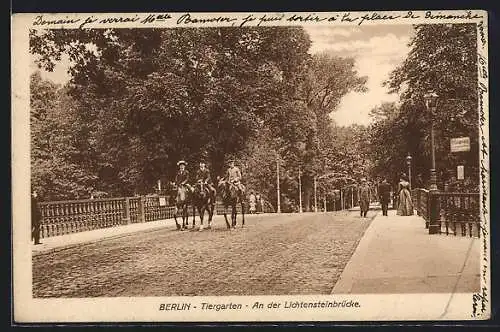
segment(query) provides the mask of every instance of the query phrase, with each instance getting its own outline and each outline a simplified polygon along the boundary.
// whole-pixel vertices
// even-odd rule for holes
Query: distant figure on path
[[[424,181],[422,176],[423,175],[419,173],[416,178],[416,179],[415,183],[416,182],[414,186],[415,189],[420,188],[424,188]]]
[[[385,177],[378,188],[379,199],[382,207],[383,215],[387,217],[388,205],[390,200],[391,188]]]
[[[41,213],[39,206],[38,200],[38,196],[36,191],[33,191],[31,198],[31,228],[32,232],[31,237],[34,242],[35,245],[41,244],[40,239],[40,228],[42,216]]]
[[[254,191],[251,191],[249,197],[249,211],[251,214],[255,214],[256,212],[256,197],[253,192]]]
[[[413,215],[413,205],[411,197],[410,189],[410,184],[409,184],[407,176],[403,174],[398,185],[398,204],[397,215],[402,216],[408,216]]]
[[[361,182],[361,184],[359,188],[359,195],[358,193],[360,207],[360,211],[361,217],[366,217],[369,209],[370,200],[371,196],[371,191],[366,179],[362,177]]]
[[[261,197],[260,193],[257,192],[256,197],[256,211],[257,213],[261,213],[262,211],[262,204]]]

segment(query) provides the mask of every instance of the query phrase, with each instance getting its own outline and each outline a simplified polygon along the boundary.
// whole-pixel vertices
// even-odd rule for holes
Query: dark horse
[[[206,183],[202,181],[198,181],[195,185],[192,197],[193,209],[193,229],[195,225],[195,217],[194,219],[195,211],[195,206],[198,211],[200,218],[200,222],[201,222],[199,230],[202,231],[204,226],[203,225],[205,210],[208,214],[208,228],[211,228],[212,221],[215,205],[215,192],[211,192]]]
[[[236,226],[237,208],[237,204],[240,203],[242,212],[242,228],[245,222],[244,210],[244,204],[243,193],[240,194],[238,188],[233,184],[223,179],[219,179],[218,187],[221,194],[222,202],[224,207],[224,211],[223,213],[227,227],[228,229],[237,227]],[[231,213],[231,220],[232,222],[230,226],[227,217],[227,210],[228,206],[232,206]]]
[[[188,209],[190,194],[188,189],[186,185],[177,186],[177,192],[175,208],[174,215],[174,219],[178,230],[182,230],[187,229],[188,223]],[[179,210],[181,211],[182,222],[182,226],[178,223],[177,218]]]

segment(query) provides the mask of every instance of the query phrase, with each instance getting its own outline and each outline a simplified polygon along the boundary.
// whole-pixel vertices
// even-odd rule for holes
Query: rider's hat
[[[181,160],[177,162],[177,166],[180,166],[182,164],[186,165],[187,163],[183,160]]]

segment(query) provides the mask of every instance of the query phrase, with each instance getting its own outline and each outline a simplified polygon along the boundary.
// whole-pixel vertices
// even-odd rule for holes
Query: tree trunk
[[[311,210],[311,199],[313,192],[313,185],[311,177],[307,176],[303,176],[302,178],[303,192],[303,208],[305,212],[310,212]]]

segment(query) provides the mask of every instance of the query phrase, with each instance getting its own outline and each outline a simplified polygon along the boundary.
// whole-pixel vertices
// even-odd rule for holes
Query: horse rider
[[[180,167],[176,175],[175,179],[175,183],[178,187],[181,186],[186,186],[190,192],[194,189],[188,184],[189,178],[189,173],[186,169],[186,164],[187,164],[183,159],[176,164]]]
[[[199,165],[200,167],[197,172],[196,175],[196,182],[201,182],[205,184],[207,186],[209,194],[212,196],[215,196],[216,191],[212,183],[209,169],[206,166],[205,160],[201,160]]]
[[[234,158],[231,158],[229,162],[229,167],[227,171],[227,178],[228,182],[234,185],[235,185],[238,190],[240,195],[244,194],[244,189],[245,189],[242,183],[241,184],[242,175],[241,171],[236,165],[235,167],[235,162]]]

